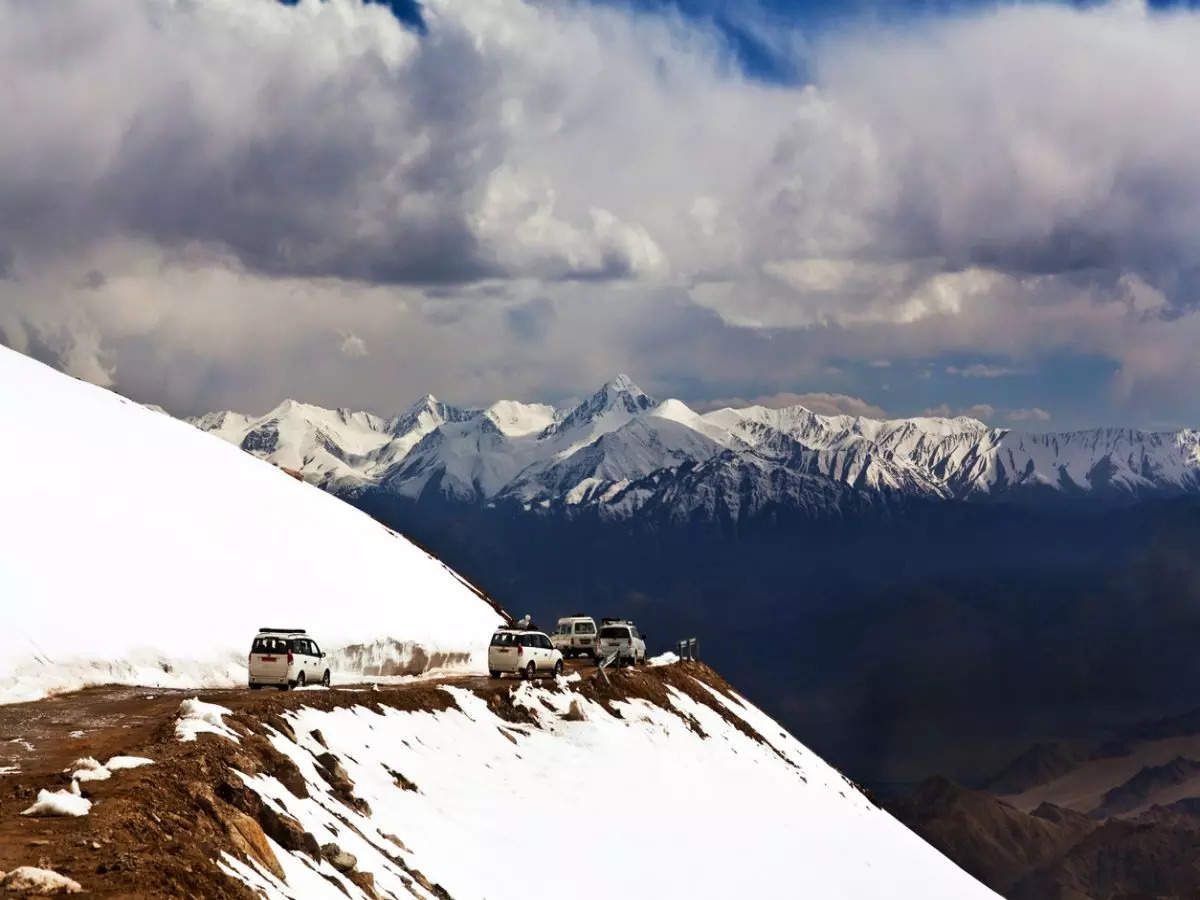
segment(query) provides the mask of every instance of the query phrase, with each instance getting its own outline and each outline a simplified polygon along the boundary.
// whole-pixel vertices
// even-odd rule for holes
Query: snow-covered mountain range
[[[595,511],[603,518],[622,519],[652,509],[678,522],[724,515],[738,519],[776,506],[814,514],[885,502],[897,497],[972,500],[1063,495],[1115,499],[1200,492],[1200,431],[1150,432],[1117,428],[1058,433],[1036,433],[991,427],[975,419],[926,417],[891,420],[819,415],[801,406],[726,408],[700,414],[677,399],[654,400],[621,374],[578,405],[564,409],[505,400],[480,410],[456,407],[427,396],[393,419],[347,410],[329,410],[288,400],[261,417],[220,411],[191,420],[193,424],[342,495],[372,486],[409,499],[433,496],[469,503],[516,506],[526,510]]]

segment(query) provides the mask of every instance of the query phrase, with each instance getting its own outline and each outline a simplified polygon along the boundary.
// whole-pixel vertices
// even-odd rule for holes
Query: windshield
[[[628,627],[622,626],[610,626],[600,629],[600,638],[612,639],[629,640],[630,636]]]
[[[595,634],[595,625],[589,622],[583,622],[581,623],[576,623],[575,628],[575,633],[580,634]]]
[[[516,645],[518,635],[512,632],[498,632],[493,635],[491,642],[491,646],[496,646],[507,647]]]
[[[251,650],[252,653],[287,653],[287,642],[285,639],[273,637],[259,637],[254,640]]]

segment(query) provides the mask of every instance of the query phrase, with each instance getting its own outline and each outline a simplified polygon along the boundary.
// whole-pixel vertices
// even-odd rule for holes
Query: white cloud
[[[970,406],[962,410],[962,415],[978,419],[985,422],[989,421],[995,416],[995,409],[991,404],[982,403]]]
[[[1011,367],[979,363],[963,367],[949,366],[944,370],[948,374],[971,378],[996,378],[1028,374],[1025,370]]]
[[[352,333],[348,332],[343,334],[340,349],[341,355],[351,358],[359,358],[367,356],[368,352],[365,341],[360,337]]]
[[[1017,422],[1047,422],[1051,420],[1052,416],[1050,412],[1044,409],[1037,407],[1025,409],[1013,409],[1008,412],[1007,417],[1010,421]]]
[[[860,398],[837,393],[819,392],[796,393],[782,392],[773,394],[756,396],[748,399],[737,397],[723,398],[710,401],[706,406],[713,409],[726,407],[739,408],[757,405],[773,408],[782,408],[794,406],[801,406],[817,414],[830,416],[843,415],[881,419],[886,417],[886,413],[883,409]]]
[[[975,404],[961,408],[952,408],[949,404],[943,403],[936,406],[927,408],[922,412],[922,416],[946,418],[961,416],[977,419],[984,422],[988,422],[994,418],[996,411],[992,405],[984,403]]]
[[[305,0],[294,8],[269,0],[0,2],[0,121],[21,122],[0,143],[0,300],[3,339],[47,354],[86,378],[159,387],[177,402],[211,404],[243,390],[247,404],[277,388],[233,356],[232,346],[256,347],[260,367],[279,367],[280,395],[334,396],[352,406],[366,376],[412,394],[439,386],[451,396],[585,389],[626,361],[685,384],[812,383],[812,374],[881,360],[1016,359],[1030,363],[1065,353],[1112,360],[1116,403],[1197,396],[1200,273],[1200,120],[1191,114],[1200,68],[1200,13],[1152,14],[1139,7],[1018,4],[888,29],[849,29],[814,45],[771,22],[771,46],[815,74],[808,86],[766,85],[741,76],[717,32],[684,19],[616,6],[510,0],[431,0],[423,5],[429,34],[406,32],[379,3]],[[357,355],[356,334],[372,339],[355,383],[339,381],[346,366],[313,364],[311,347]],[[518,335],[510,311],[549,298],[554,314]],[[964,377],[1001,377],[1007,367],[981,363],[947,372]],[[215,297],[218,282],[242,303]]]

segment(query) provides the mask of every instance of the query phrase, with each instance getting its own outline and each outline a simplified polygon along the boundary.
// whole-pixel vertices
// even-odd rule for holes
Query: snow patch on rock
[[[57,816],[74,817],[86,816],[91,810],[91,801],[81,796],[77,782],[73,781],[70,790],[61,789],[53,792],[43,789],[39,791],[35,803],[20,813],[24,816],[41,817],[53,817]]]
[[[221,706],[201,701],[197,698],[191,698],[183,701],[180,705],[175,731],[177,738],[181,741],[195,741],[199,734],[206,733],[216,734],[236,742],[240,742],[237,734],[224,724],[222,716],[231,714],[230,710]]]
[[[79,883],[52,870],[29,866],[22,866],[9,872],[0,879],[0,889],[14,893],[41,895],[49,895],[81,892],[82,888]]]

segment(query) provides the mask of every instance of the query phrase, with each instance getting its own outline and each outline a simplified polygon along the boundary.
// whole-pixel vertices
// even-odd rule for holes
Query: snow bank
[[[652,657],[647,660],[647,665],[656,666],[669,665],[679,662],[679,656],[672,651],[667,651],[659,655]]]
[[[6,438],[1,442],[0,523],[0,702],[34,699],[55,692],[108,681],[179,688],[245,683],[245,657],[259,626],[304,627],[326,650],[390,640],[422,646],[427,653],[467,654],[478,669],[498,614],[441,562],[346,504],[293,478],[218,438],[0,347],[0,415]],[[71,621],[85,621],[88,627],[63,627]]]
[[[27,866],[23,866],[13,870],[0,879],[0,889],[15,893],[42,895],[49,895],[65,893],[78,893],[82,891],[81,884],[52,870]]]
[[[92,757],[87,757],[76,760],[68,771],[70,771],[72,779],[78,782],[82,782],[106,780],[112,776],[110,770]]]
[[[436,712],[403,712],[387,708],[303,709],[286,715],[298,740],[276,733],[271,744],[294,763],[307,782],[309,797],[302,800],[266,773],[241,778],[277,812],[295,817],[304,830],[352,855],[382,896],[406,896],[405,880],[417,872],[455,898],[524,899],[591,884],[599,866],[611,865],[630,896],[720,898],[752,896],[835,898],[842,900],[994,900],[994,895],[865,798],[842,777],[761,713],[725,697],[732,718],[668,686],[673,711],[640,699],[614,702],[614,712],[574,691],[522,683],[513,701],[538,719],[539,724],[515,723],[471,691],[446,686],[458,707]],[[226,855],[219,863],[225,871],[268,898],[362,896],[345,873],[272,844],[287,884],[259,868]],[[340,800],[316,757],[332,752],[364,806]],[[739,719],[764,737],[761,743],[737,725]],[[327,747],[311,734],[318,728]]]
[[[92,803],[80,795],[77,782],[73,781],[70,791],[61,789],[53,792],[43,789],[39,791],[35,803],[28,808],[22,811],[21,815],[38,817],[55,816],[80,817],[88,815]]]
[[[231,714],[230,710],[216,704],[207,703],[194,698],[183,700],[180,706],[175,731],[177,738],[182,741],[194,741],[200,733],[212,733],[239,742],[239,736],[224,724],[222,716]]]
[[[108,770],[113,771],[136,768],[147,765],[153,764],[153,760],[144,757],[128,756],[114,756],[108,760],[105,766]]]
[[[106,763],[102,764],[92,757],[87,757],[76,760],[66,771],[70,773],[73,781],[82,782],[108,780],[114,771],[136,768],[145,765],[152,764],[153,760],[141,757],[127,756],[114,756]]]

